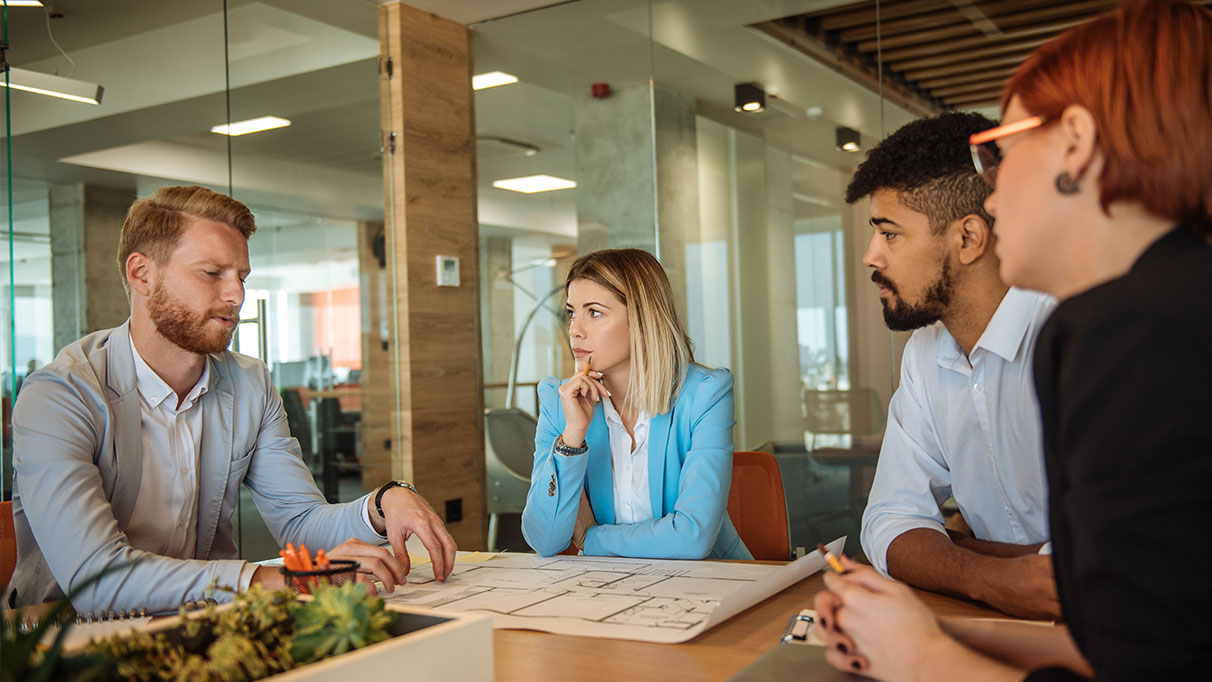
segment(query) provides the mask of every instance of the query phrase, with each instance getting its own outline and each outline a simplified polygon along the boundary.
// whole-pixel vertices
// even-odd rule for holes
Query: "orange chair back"
[[[15,568],[16,558],[16,540],[11,501],[0,502],[0,587],[7,587],[11,579]]]
[[[761,560],[790,560],[791,554],[786,505],[783,487],[777,461],[772,454],[758,451],[738,451],[733,454],[732,480],[728,500],[727,511],[740,537],[755,558]]]

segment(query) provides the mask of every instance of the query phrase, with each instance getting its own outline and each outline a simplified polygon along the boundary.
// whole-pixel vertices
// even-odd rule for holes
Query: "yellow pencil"
[[[589,356],[586,361],[586,365],[583,372],[583,376],[587,376],[590,370],[590,368],[591,356]]]
[[[828,550],[823,544],[818,543],[817,547],[818,551],[822,554],[827,562],[833,570],[839,574],[843,574],[847,572],[837,557],[830,552]]]

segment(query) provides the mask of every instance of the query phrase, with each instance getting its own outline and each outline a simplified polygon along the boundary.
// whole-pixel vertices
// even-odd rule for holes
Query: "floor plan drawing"
[[[414,566],[406,584],[384,598],[389,602],[443,610],[491,612],[495,627],[531,629],[563,634],[674,643],[685,641],[716,624],[824,568],[824,559],[816,551],[786,565],[569,556],[544,557],[528,554],[502,554],[481,562],[458,562],[445,584],[433,579],[431,565]],[[845,541],[844,537],[829,543],[830,552],[839,553]]]

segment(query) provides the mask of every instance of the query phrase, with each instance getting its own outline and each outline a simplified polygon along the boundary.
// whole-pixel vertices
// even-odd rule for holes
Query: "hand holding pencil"
[[[813,631],[827,644],[826,660],[838,669],[879,679],[891,679],[904,671],[906,662],[921,654],[935,638],[945,638],[934,614],[902,583],[886,579],[869,566],[860,564],[843,555],[839,557],[818,545],[831,569],[824,574],[825,589],[814,597],[814,606],[818,617]]]
[[[584,442],[584,438],[592,421],[596,407],[601,400],[610,398],[610,393],[601,381],[603,374],[592,369],[592,357],[587,355],[583,369],[579,368],[570,379],[558,389],[565,416],[565,429],[561,435],[565,444],[572,447],[578,447]]]

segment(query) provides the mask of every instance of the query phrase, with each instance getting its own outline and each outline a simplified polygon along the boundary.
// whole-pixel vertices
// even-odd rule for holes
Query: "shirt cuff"
[[[384,540],[388,537],[384,534],[381,534],[376,531],[370,519],[369,512],[369,496],[367,496],[361,504],[361,517],[366,526],[373,535]]]
[[[238,591],[242,593],[248,591],[256,571],[261,566],[253,563],[245,563],[240,572],[238,582]]]

